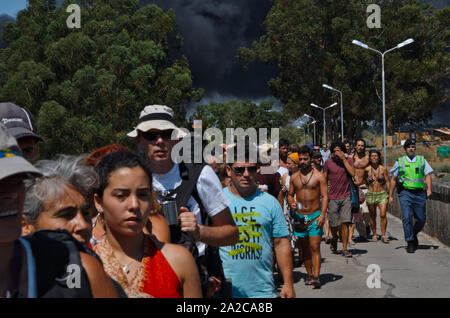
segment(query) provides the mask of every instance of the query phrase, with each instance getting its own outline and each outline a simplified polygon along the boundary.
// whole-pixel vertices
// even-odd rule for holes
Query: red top
[[[156,298],[182,298],[182,292],[180,283],[178,277],[162,253],[157,247],[153,240],[149,239],[150,243],[149,254],[143,261],[145,265],[145,277],[143,291],[144,292],[153,296]]]
[[[328,198],[334,200],[342,199],[350,197],[349,176],[343,162],[336,163],[331,156],[325,163],[323,167],[323,172],[326,172],[328,175],[328,179],[330,182],[330,187],[328,193]],[[352,158],[346,158],[352,167],[354,164]]]

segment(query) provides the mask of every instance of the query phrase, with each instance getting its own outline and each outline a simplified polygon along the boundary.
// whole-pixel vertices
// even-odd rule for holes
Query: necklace
[[[371,165],[372,175],[372,177],[378,178],[379,176],[379,175],[378,171],[380,167],[378,166],[376,170],[375,171]]]
[[[133,262],[133,260],[129,261],[128,263],[124,264],[121,263],[118,258],[115,254],[109,243],[108,239],[106,237],[105,241],[106,245],[107,245],[111,252],[110,256],[116,260],[116,263],[123,273],[126,275],[130,274],[131,270],[131,266]],[[143,245],[143,253],[142,258],[146,257],[145,256],[146,250],[146,240],[144,235],[143,240],[144,240]]]
[[[128,275],[130,273],[130,269],[128,265],[132,262],[129,263],[122,266],[122,264],[120,264],[121,266],[122,271],[126,274]]]
[[[303,186],[303,188],[306,188],[307,185],[310,181],[313,175],[313,170],[311,170],[311,174],[309,178],[305,184],[303,181],[301,176],[301,172],[300,175],[300,180]]]

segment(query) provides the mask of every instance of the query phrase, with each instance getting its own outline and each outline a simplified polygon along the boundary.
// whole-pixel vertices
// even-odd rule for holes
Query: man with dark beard
[[[355,174],[354,181],[356,186],[360,188],[364,194],[367,194],[368,190],[367,186],[364,182],[364,176],[365,170],[369,164],[369,156],[366,150],[366,142],[362,139],[357,139],[355,147],[355,152],[351,156],[354,162]],[[366,241],[367,237],[370,233],[370,220],[369,211],[366,201],[360,205],[360,209],[358,213],[354,219],[355,223],[350,226],[349,241],[353,244],[352,239],[354,231],[356,224],[356,228],[360,236],[360,241]]]
[[[289,141],[286,139],[281,139],[280,138],[278,147],[279,155],[279,167],[277,171],[280,175],[280,177],[287,173],[289,173],[289,171],[287,168],[287,158],[289,151]]]
[[[353,161],[351,157],[345,158],[345,144],[341,141],[335,141],[330,148],[332,154],[329,160],[326,161],[323,168],[325,179],[330,181],[329,200],[328,204],[329,212],[328,218],[333,238],[329,247],[334,254],[337,251],[338,229],[342,237],[342,255],[345,257],[352,257],[352,255],[347,249],[349,234],[349,226],[352,222],[351,201],[350,186],[349,177],[355,176],[355,170],[353,166]]]
[[[320,245],[323,233],[323,225],[327,216],[328,198],[328,189],[326,179],[322,173],[317,170],[312,168],[312,151],[307,145],[300,148],[298,155],[300,170],[291,176],[289,188],[288,201],[291,208],[295,211],[294,220],[294,235],[300,238],[297,242],[302,251],[302,255],[308,275],[306,282],[307,285],[312,285],[319,289],[321,285],[319,278],[321,262]],[[322,196],[322,207],[320,202]]]

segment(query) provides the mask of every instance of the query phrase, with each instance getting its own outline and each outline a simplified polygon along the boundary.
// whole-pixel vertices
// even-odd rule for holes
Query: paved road
[[[311,286],[305,286],[304,281],[307,272],[304,267],[294,267],[294,284],[297,298],[345,297],[378,298],[386,297],[390,298],[427,297],[433,298],[450,297],[450,249],[438,241],[423,233],[419,233],[419,249],[413,254],[407,254],[406,249],[406,242],[404,241],[402,224],[400,219],[388,214],[388,231],[391,236],[391,241],[388,245],[378,241],[377,243],[371,242],[357,243],[348,249],[355,255],[351,258],[345,258],[340,255],[332,254],[328,245],[322,242],[321,247],[323,261],[321,272],[322,287],[316,290]],[[367,288],[367,279],[372,273],[367,273],[367,267],[371,264],[377,264],[381,270],[381,281],[380,288]],[[339,241],[338,252],[343,247]],[[377,227],[379,230],[379,218]]]

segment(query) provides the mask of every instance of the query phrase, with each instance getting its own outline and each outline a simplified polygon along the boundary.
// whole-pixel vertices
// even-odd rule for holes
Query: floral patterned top
[[[139,268],[134,276],[129,279],[126,274],[122,266],[117,259],[107,239],[106,238],[95,245],[94,250],[102,260],[105,272],[120,284],[129,298],[182,298],[182,289],[178,277],[154,241],[154,236],[145,235],[144,246],[144,254]]]

